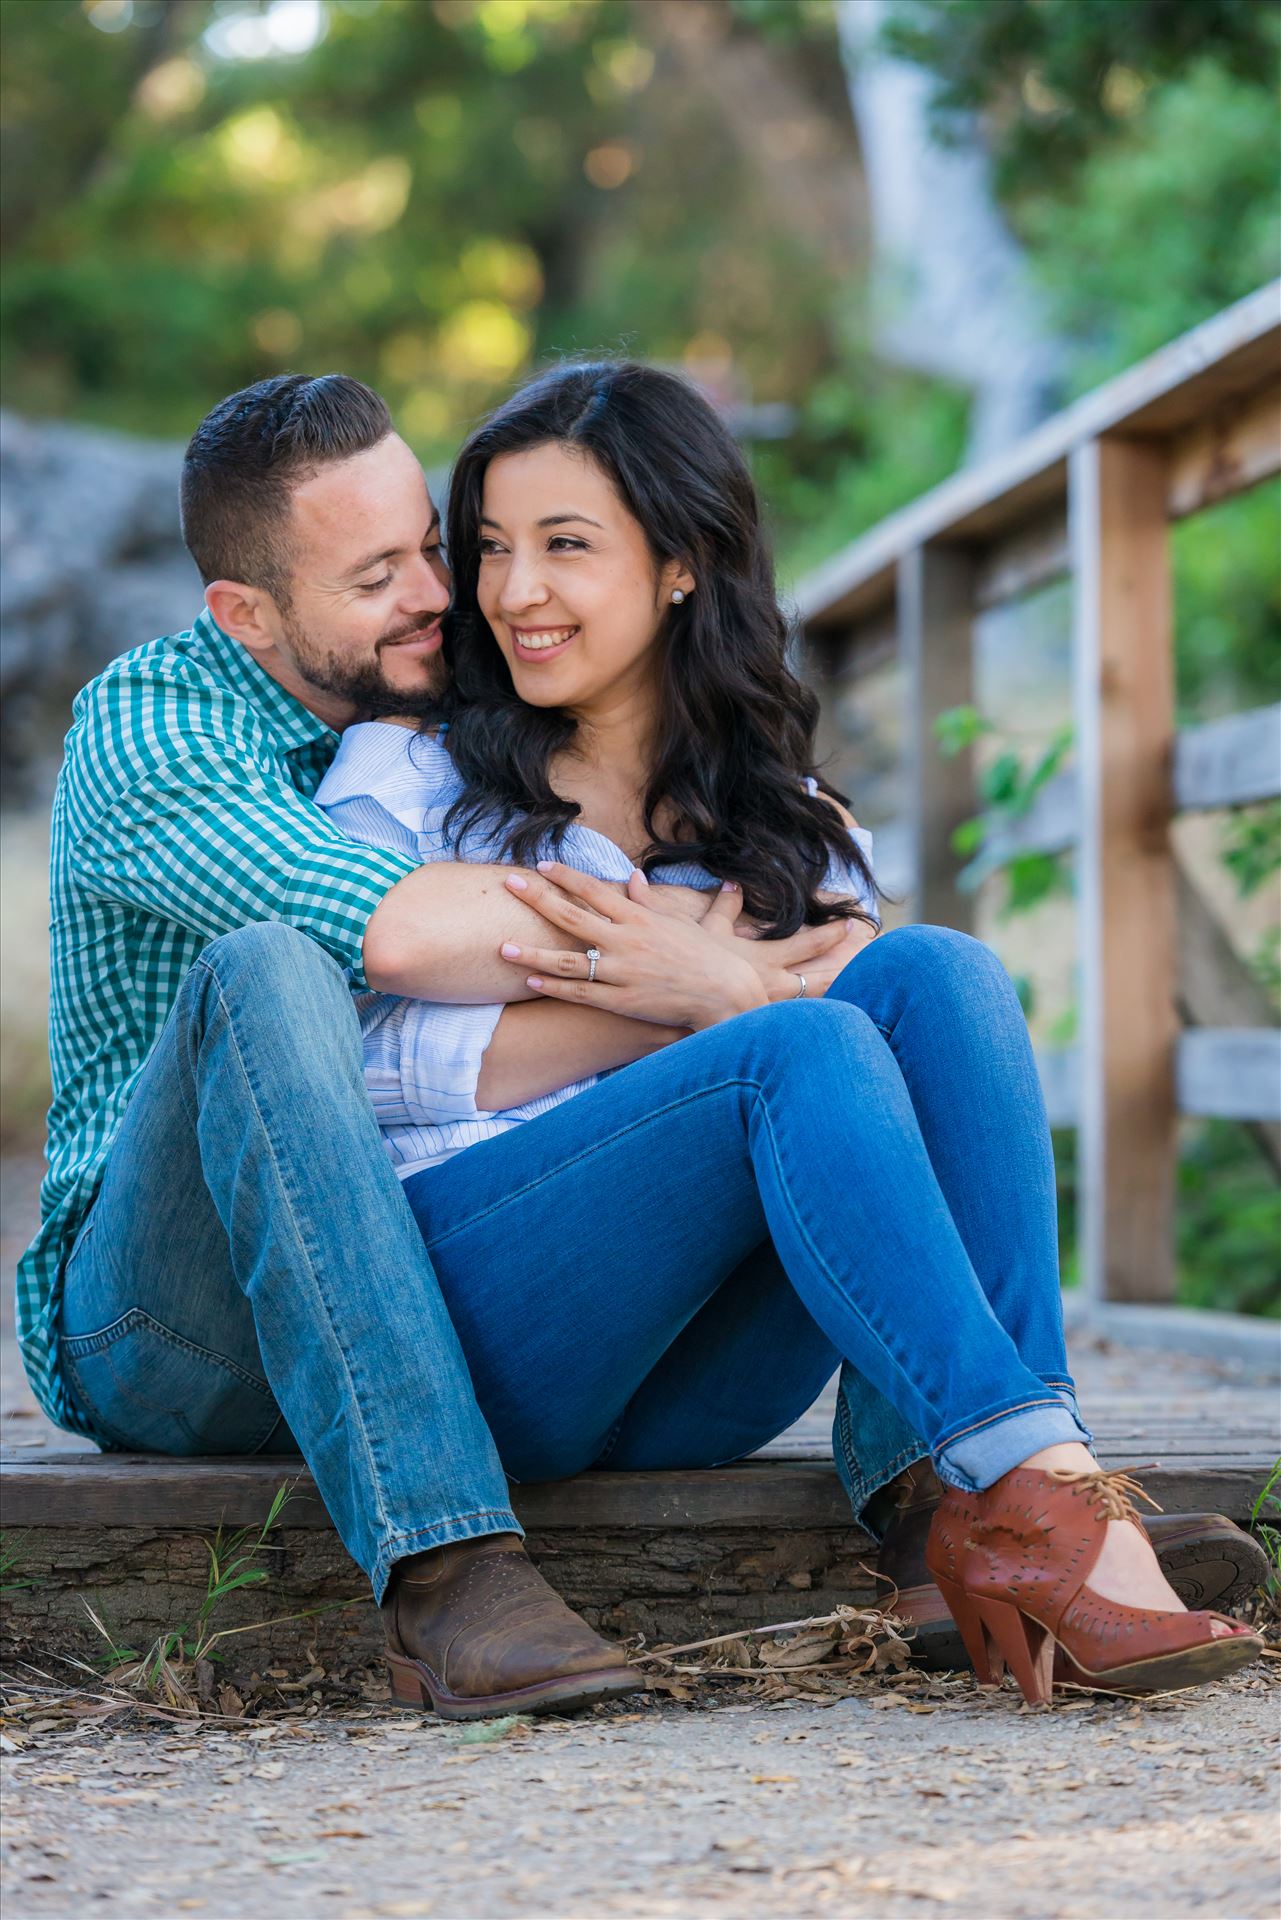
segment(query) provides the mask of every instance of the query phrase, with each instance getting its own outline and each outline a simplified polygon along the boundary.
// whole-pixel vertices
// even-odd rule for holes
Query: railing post
[[[1081,827],[1078,857],[1081,1094],[1078,1128],[1078,1181],[1081,1259],[1087,1289],[1096,1299],[1167,1301],[1174,1295],[1173,1211],[1177,1134],[1174,1064],[1177,1033],[1174,874],[1169,832],[1173,709],[1172,607],[1167,522],[1167,459],[1160,445],[1105,436],[1082,444],[1069,457],[1069,520],[1074,582],[1074,673]]]
[[[950,845],[955,828],[976,811],[972,753],[967,750],[948,760],[942,757],[932,729],[940,712],[972,701],[974,563],[965,549],[928,545],[910,550],[899,562],[897,585],[899,645],[907,699],[905,732],[916,920],[972,931],[975,899],[955,886],[958,861]]]

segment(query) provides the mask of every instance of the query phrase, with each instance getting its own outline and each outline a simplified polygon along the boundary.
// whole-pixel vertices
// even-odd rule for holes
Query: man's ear
[[[278,617],[273,599],[261,589],[228,580],[216,580],[205,588],[205,603],[219,628],[255,654],[275,648]]]

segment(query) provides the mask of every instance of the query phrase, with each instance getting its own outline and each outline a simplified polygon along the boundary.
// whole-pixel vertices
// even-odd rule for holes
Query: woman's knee
[[[972,936],[948,927],[920,924],[896,929],[880,936],[858,961],[860,968],[866,963],[944,988],[962,991],[976,989],[1014,994],[1013,986],[1003,965],[991,948]]]

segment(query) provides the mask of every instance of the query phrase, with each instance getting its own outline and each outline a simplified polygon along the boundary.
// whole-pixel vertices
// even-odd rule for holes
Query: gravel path
[[[575,1722],[515,1722],[475,1732],[369,1707],[363,1720],[338,1712],[284,1730],[45,1730],[5,1763],[7,1918],[201,1914],[212,1920],[431,1915],[436,1920],[565,1920],[840,1915],[890,1918],[942,1910],[960,1916],[1079,1920],[1272,1920],[1281,1883],[1277,1791],[1278,1693],[1261,1674],[1144,1705],[1072,1702],[1048,1712],[1025,1712],[1014,1695],[980,1696],[968,1686],[937,1703],[904,1700],[889,1684],[829,1707],[648,1705]]]

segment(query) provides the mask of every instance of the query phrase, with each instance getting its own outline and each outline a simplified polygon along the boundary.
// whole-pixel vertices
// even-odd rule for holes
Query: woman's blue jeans
[[[365,1095],[359,1032],[343,974],[306,935],[269,923],[214,940],[196,962],[131,1097],[96,1200],[67,1263],[59,1325],[60,1359],[77,1412],[104,1445],[179,1454],[303,1452],[341,1537],[380,1597],[395,1560],[446,1541],[518,1529],[506,1483],[585,1468],[712,1464],[754,1449],[796,1419],[843,1360],[834,1450],[856,1512],[928,1444],[945,1479],[981,1486],[1050,1441],[1082,1438],[1062,1349],[1049,1136],[1022,1015],[1000,966],[979,944],[935,928],[885,934],[847,968],[825,1000],[759,1009],[614,1074],[572,1102],[398,1186]]]
[[[927,1446],[943,1479],[964,1488],[984,1487],[1044,1445],[1084,1439],[1064,1351],[1058,1274],[1054,1174],[1048,1127],[1022,1011],[1001,965],[982,944],[942,928],[914,927],[879,937],[845,969],[824,999],[775,1005],[740,1016],[622,1070],[550,1113],[409,1178],[405,1186],[471,1371],[476,1396],[508,1473],[520,1481],[559,1478],[585,1470],[693,1467],[722,1463],[759,1448],[799,1417],[842,1365],[834,1451],[856,1510]]]

